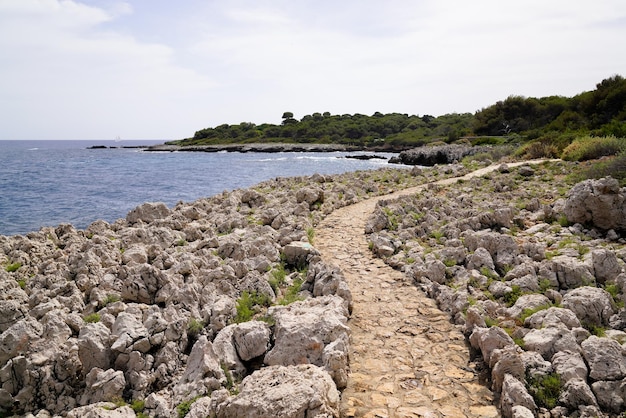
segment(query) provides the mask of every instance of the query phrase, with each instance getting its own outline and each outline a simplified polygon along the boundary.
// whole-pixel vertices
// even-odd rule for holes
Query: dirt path
[[[349,323],[352,333],[349,383],[342,396],[341,415],[347,417],[497,417],[499,413],[493,404],[493,395],[489,389],[479,383],[474,371],[469,367],[469,351],[461,331],[450,323],[449,317],[443,312],[401,272],[394,270],[379,259],[374,257],[369,249],[364,230],[367,218],[379,200],[387,200],[418,192],[425,186],[419,186],[384,196],[371,199],[334,211],[315,230],[315,247],[320,251],[325,262],[339,266],[345,275],[353,295],[353,312]],[[461,178],[467,179],[495,170],[498,164],[471,173]],[[456,182],[458,178],[436,182],[443,185]],[[512,166],[537,162],[508,164]]]

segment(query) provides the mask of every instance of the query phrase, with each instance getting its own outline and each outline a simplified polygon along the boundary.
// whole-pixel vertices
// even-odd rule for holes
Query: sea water
[[[189,202],[230,190],[249,187],[272,178],[319,174],[337,174],[352,171],[379,168],[388,165],[385,159],[358,160],[346,158],[347,152],[317,153],[217,153],[191,152],[147,152],[140,149],[126,147],[157,144],[164,141],[0,141],[0,235],[25,234],[45,226],[54,226],[69,222],[81,230],[100,218],[110,223],[124,216],[135,207],[145,202],[163,202],[171,208],[179,201]],[[102,144],[107,149],[89,149]],[[386,159],[393,154],[377,153]]]

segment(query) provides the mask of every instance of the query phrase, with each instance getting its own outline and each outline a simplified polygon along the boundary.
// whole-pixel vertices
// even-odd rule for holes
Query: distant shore
[[[248,144],[232,144],[210,145],[185,146],[171,145],[165,144],[146,147],[144,151],[169,152],[176,152],[180,151],[193,152],[263,152],[267,153],[286,152],[333,152],[362,151],[364,147],[349,146],[338,144],[307,144],[285,143],[252,143]]]

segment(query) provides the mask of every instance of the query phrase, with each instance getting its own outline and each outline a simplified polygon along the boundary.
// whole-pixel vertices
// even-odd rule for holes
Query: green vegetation
[[[101,317],[99,313],[93,313],[88,315],[87,315],[83,318],[84,322],[89,323],[96,323],[100,321]]]
[[[314,243],[315,229],[312,227],[308,227],[306,230],[307,238],[309,243],[312,244]]]
[[[13,263],[6,265],[5,270],[7,272],[11,273],[17,271],[20,267],[21,269],[22,264],[18,262],[14,263]]]
[[[543,376],[531,377],[533,376],[528,377],[527,381],[529,393],[533,396],[538,405],[538,406],[550,409],[554,408],[557,404],[561,392],[562,386],[561,380],[558,374],[554,372]]]
[[[512,291],[504,295],[504,301],[509,307],[514,305],[517,300],[523,293],[519,285],[513,285],[512,287]]]
[[[190,338],[197,338],[197,337],[205,326],[204,322],[193,317],[189,319],[187,326],[187,333]]]
[[[626,149],[626,138],[617,138],[614,136],[600,137],[584,136],[576,139],[563,150],[562,159],[570,161],[584,161],[596,159],[606,156],[613,156],[618,154]]]
[[[255,314],[259,313],[263,307],[270,307],[272,301],[268,295],[262,294],[255,291],[250,292],[244,291],[239,299],[237,300],[236,307],[237,314],[233,321],[236,323],[251,321]]]
[[[494,150],[470,157],[465,163],[472,161],[496,160],[501,156],[513,153],[522,158],[558,157],[580,161],[623,152],[626,135],[626,79],[619,75],[613,75],[597,84],[595,89],[571,97],[553,96],[538,98],[512,95],[474,113],[449,114],[436,117],[429,115],[420,116],[396,113],[383,114],[377,111],[370,116],[361,114],[332,115],[328,112],[306,115],[297,120],[292,112],[284,112],[281,124],[256,124],[247,122],[231,125],[225,124],[198,130],[193,137],[169,143],[184,146],[256,143],[312,143],[349,145],[376,150],[398,150],[433,144],[454,143],[477,145],[492,145]]]
[[[105,298],[103,302],[103,306],[106,306],[112,303],[113,303],[117,302],[121,300],[119,295],[115,294],[108,294],[106,298]]]
[[[192,404],[200,398],[203,396],[198,396],[193,398],[186,401],[181,402],[176,408],[178,416],[178,418],[184,418],[189,412]]]
[[[284,305],[288,305],[294,302],[299,300],[303,300],[303,298],[299,296],[299,292],[300,292],[303,280],[299,278],[295,280],[293,284],[287,288],[282,299],[277,304]]]

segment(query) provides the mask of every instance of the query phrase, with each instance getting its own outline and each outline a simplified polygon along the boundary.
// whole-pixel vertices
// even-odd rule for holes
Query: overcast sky
[[[596,83],[615,74],[626,76],[626,0],[273,0],[0,0],[0,139],[178,139],[192,136],[196,130],[225,123],[280,123],[283,112],[291,110],[296,118],[316,112],[363,114],[398,112],[418,115],[475,112],[513,94],[534,97],[553,95],[571,96],[595,88]]]

